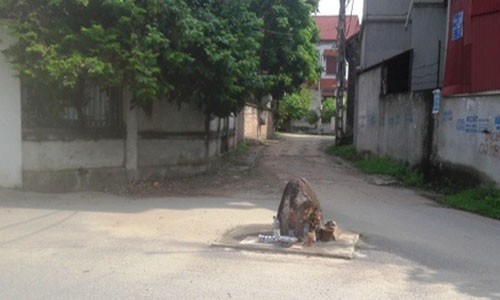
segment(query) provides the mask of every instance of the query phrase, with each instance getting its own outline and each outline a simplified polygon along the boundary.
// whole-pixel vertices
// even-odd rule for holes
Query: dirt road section
[[[324,150],[328,145],[334,143],[334,137],[293,135],[281,134],[275,139],[252,144],[246,153],[230,153],[223,157],[221,163],[206,174],[192,177],[175,179],[168,179],[160,181],[144,181],[132,183],[126,186],[110,188],[109,191],[114,193],[131,195],[136,197],[167,196],[194,196],[198,195],[221,196],[230,196],[238,194],[267,197],[271,195],[279,195],[286,184],[291,178],[304,177],[311,181],[332,179],[332,168],[342,169],[347,172],[354,172],[350,167],[340,161],[325,155]]]

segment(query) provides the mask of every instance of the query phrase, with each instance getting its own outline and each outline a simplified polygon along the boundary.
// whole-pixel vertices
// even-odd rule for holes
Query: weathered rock
[[[295,236],[304,241],[306,237],[304,235],[304,227],[308,226],[310,231],[316,231],[320,229],[323,224],[323,217],[319,201],[316,195],[305,178],[297,178],[289,181],[286,186],[280,203],[277,215],[278,219],[280,222],[280,230],[282,235],[289,235],[290,230],[295,231]]]

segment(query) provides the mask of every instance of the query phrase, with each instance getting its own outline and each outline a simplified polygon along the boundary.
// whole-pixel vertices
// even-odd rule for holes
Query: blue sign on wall
[[[454,41],[462,38],[463,36],[463,25],[464,13],[465,12],[461,11],[453,15],[452,35],[452,40]]]
[[[439,113],[440,108],[441,92],[439,89],[437,89],[433,91],[433,109],[432,113],[435,114]]]

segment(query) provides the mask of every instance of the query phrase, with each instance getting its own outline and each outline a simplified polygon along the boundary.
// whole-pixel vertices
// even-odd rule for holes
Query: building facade
[[[431,160],[432,132],[432,91],[441,86],[444,54],[444,42],[446,38],[446,5],[443,1],[417,0],[383,0],[379,1],[365,1],[361,39],[360,65],[358,69],[354,131],[354,143],[359,152],[369,152],[406,161],[412,165],[427,166]]]

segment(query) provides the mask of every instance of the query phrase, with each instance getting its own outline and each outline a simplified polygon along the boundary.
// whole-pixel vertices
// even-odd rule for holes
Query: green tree
[[[335,98],[326,98],[322,103],[322,109],[321,118],[323,123],[330,123],[332,117],[335,116],[336,108]]]
[[[191,14],[197,23],[192,32],[190,39],[179,48],[182,52],[186,53],[192,58],[189,62],[169,68],[166,72],[166,79],[176,87],[169,97],[178,101],[189,99],[202,107],[207,115],[213,115],[224,117],[232,113],[238,113],[252,94],[259,79],[259,61],[258,52],[263,35],[257,30],[262,23],[249,9],[249,0],[187,0],[186,2],[191,10]]]
[[[312,95],[310,90],[304,87],[298,92],[290,95],[286,95],[282,100],[281,104],[279,108],[280,109],[279,114],[280,118],[278,121],[280,126],[288,123],[292,120],[300,120],[304,118],[309,109]]]
[[[8,19],[10,28],[19,41],[5,52],[26,81],[48,93],[47,102],[70,101],[81,104],[85,102],[84,88],[90,84],[106,89],[112,87],[123,89],[128,88],[135,104],[147,107],[153,100],[165,98],[180,103],[187,101],[197,103],[207,115],[226,116],[240,111],[247,99],[271,93],[276,99],[296,91],[306,81],[315,81],[317,74],[317,55],[313,43],[318,35],[310,14],[317,6],[317,1],[239,0],[55,0],[46,1],[28,0],[0,0],[0,15]]]
[[[52,91],[52,96],[63,95],[73,95],[72,100],[83,101],[85,85],[94,84],[102,88],[127,86],[130,90],[135,103],[144,104],[165,95],[171,87],[161,75],[161,69],[158,64],[158,58],[162,53],[169,52],[168,58],[175,58],[178,64],[179,60],[174,50],[169,48],[169,40],[166,36],[181,36],[186,29],[184,22],[172,23],[170,28],[160,27],[164,15],[173,15],[182,20],[186,11],[181,2],[176,0],[154,1],[126,1],[110,0],[104,1],[66,0],[40,1],[31,0],[21,1],[1,0],[2,4],[9,20],[9,26],[19,41],[6,51],[7,56],[25,79]]]
[[[298,91],[304,82],[309,82],[313,83],[317,81],[320,69],[318,65],[318,55],[315,45],[318,39],[318,32],[311,14],[317,10],[318,0],[291,0],[287,1],[277,0],[252,0],[251,10],[255,12],[263,21],[263,25],[261,29],[264,34],[264,39],[260,51],[260,65],[263,76],[262,94],[269,93],[279,101],[285,94],[292,94]]]
[[[92,1],[80,0],[24,1],[0,0],[2,15],[7,17],[12,31],[18,39],[17,43],[6,52],[7,56],[25,79],[39,86],[41,90],[52,91],[47,97],[54,101],[59,96],[85,102],[83,91],[86,85],[93,84],[105,89],[111,87],[129,88],[135,104],[147,107],[154,100],[165,98],[179,102],[194,101],[208,114],[224,116],[240,111],[258,81],[259,62],[258,51],[262,34],[258,29],[262,22],[248,9],[249,1],[209,0],[153,0],[133,1],[111,0]]]

